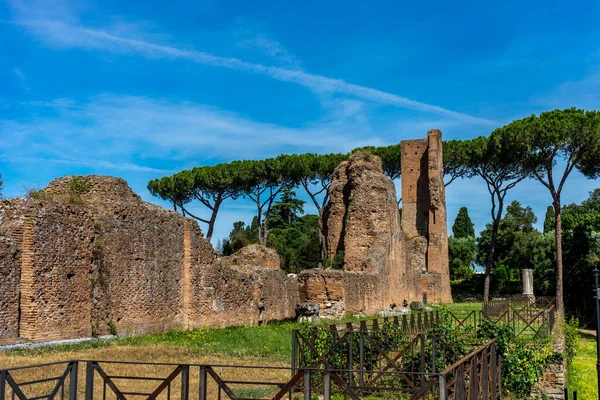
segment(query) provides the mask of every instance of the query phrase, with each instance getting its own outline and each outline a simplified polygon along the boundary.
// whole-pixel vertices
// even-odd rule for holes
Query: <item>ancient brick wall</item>
[[[298,300],[297,280],[286,276],[279,268],[279,261],[269,249],[257,248],[246,249],[231,257],[216,260],[214,251],[208,240],[204,238],[197,223],[174,212],[142,201],[122,179],[98,176],[59,178],[36,196],[41,200],[13,200],[0,202],[0,270],[3,278],[0,282],[0,343],[20,341],[41,341],[91,336],[96,333],[141,334],[179,328],[256,324],[275,319],[293,318]],[[73,179],[78,182],[77,191],[73,190]]]
[[[92,245],[93,229],[91,221],[82,209],[58,203],[16,200],[3,201],[1,210],[2,230],[0,241],[11,244],[1,262],[8,278],[3,284],[0,302],[0,309],[7,311],[7,315],[0,315],[2,324],[7,323],[3,336],[35,341],[83,337],[91,335],[90,315],[91,305],[89,300],[90,290],[89,274],[92,257]]]
[[[184,326],[183,299],[184,218],[174,212],[143,202],[128,186],[123,179],[99,176],[78,178],[86,183],[87,188],[76,194],[79,206],[87,211],[96,229],[94,239],[96,261],[93,270],[94,291],[91,301],[94,306],[92,320],[95,333],[104,334],[115,331],[119,334],[138,334],[162,331]],[[71,186],[72,176],[52,181],[44,191],[46,195],[59,202],[73,202]]]
[[[193,262],[191,281],[194,288],[194,296],[190,312],[190,321],[193,326],[210,326],[217,327],[265,323],[272,320],[281,320],[295,317],[295,306],[299,301],[298,294],[297,279],[289,277],[278,268],[273,268],[273,264],[280,261],[274,261],[272,251],[258,246],[253,246],[248,249],[242,249],[231,256],[212,259],[207,263],[207,257],[199,254],[208,252],[208,246],[212,252],[212,247],[208,244],[198,247],[200,252]]]
[[[0,318],[0,345],[14,341],[19,335],[19,310],[21,262],[20,261],[20,246],[22,234],[22,228],[23,220],[21,211],[24,201],[16,200],[0,200],[0,207]]]

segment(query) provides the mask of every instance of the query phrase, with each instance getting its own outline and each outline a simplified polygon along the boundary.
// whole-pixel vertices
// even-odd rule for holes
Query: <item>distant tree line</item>
[[[597,178],[600,174],[600,117],[598,112],[572,108],[563,110],[556,110],[518,120],[495,130],[488,135],[466,140],[444,141],[444,173],[447,185],[457,179],[478,177],[486,183],[491,202],[489,236],[486,240],[485,255],[477,255],[485,268],[484,297],[489,299],[492,270],[495,264],[501,222],[507,193],[524,179],[535,179],[548,189],[554,212],[553,227],[555,248],[556,290],[559,312],[563,312],[563,270],[561,194],[568,177],[575,168],[588,178]],[[219,209],[225,200],[246,197],[256,204],[256,219],[254,223],[257,241],[265,246],[268,242],[269,229],[268,224],[274,205],[281,194],[300,186],[307,192],[318,211],[318,228],[319,250],[322,259],[327,253],[323,232],[322,211],[328,200],[328,190],[335,167],[349,156],[345,154],[294,154],[259,160],[243,160],[211,166],[198,167],[149,182],[148,188],[152,194],[171,202],[175,210],[207,224],[207,237],[211,239]],[[400,149],[398,144],[384,147],[365,147],[355,150],[374,154],[381,157],[384,173],[393,180],[401,176]],[[188,204],[196,200],[208,209],[210,217],[204,218],[190,213]],[[561,173],[556,175],[558,167]]]

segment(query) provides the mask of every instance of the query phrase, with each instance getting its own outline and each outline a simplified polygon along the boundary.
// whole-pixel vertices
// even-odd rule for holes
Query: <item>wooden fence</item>
[[[399,371],[369,371],[381,375],[376,383],[357,384],[348,378],[349,374],[357,377],[361,371],[311,368],[293,369],[282,367],[217,365],[76,360],[0,370],[0,400],[13,399],[25,400],[60,399],[75,400],[79,397],[88,400],[114,398],[121,400],[139,398],[151,400],[158,399],[222,399],[239,400],[262,399],[266,400],[293,399],[311,400],[316,396],[325,400],[342,397],[357,400],[373,397],[391,399],[431,400],[436,399],[472,400],[476,398],[490,400],[499,399],[499,360],[494,360],[491,355],[495,350],[490,343],[458,361],[442,373],[422,374]],[[475,397],[471,395],[475,387],[480,388],[482,393],[487,393],[487,397]]]
[[[519,307],[510,302],[500,301],[487,302],[483,304],[482,310],[475,310],[465,313],[448,312],[453,327],[460,327],[473,326],[475,329],[485,320],[492,322],[495,326],[504,325],[508,325],[512,327],[517,336],[523,336],[542,337],[551,334],[555,326],[556,314],[556,310],[554,306],[550,306],[550,308],[538,308],[532,305],[523,307]]]

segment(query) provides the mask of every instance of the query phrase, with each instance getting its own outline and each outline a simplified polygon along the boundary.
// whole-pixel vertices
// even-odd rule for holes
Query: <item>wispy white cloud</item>
[[[73,18],[55,19],[46,17],[43,12],[44,7],[27,6],[27,3],[17,0],[11,0],[10,3],[16,12],[15,22],[26,29],[40,40],[50,45],[66,48],[77,48],[143,56],[150,59],[177,59],[186,60],[205,65],[265,75],[279,81],[296,83],[317,93],[335,93],[383,104],[446,116],[467,123],[486,125],[497,125],[494,121],[453,111],[439,106],[421,102],[391,93],[316,74],[312,74],[298,69],[293,69],[277,66],[269,66],[244,61],[238,58],[217,56],[206,52],[153,42],[118,34],[105,29],[90,28],[73,21]],[[270,51],[278,51],[272,42]]]
[[[186,102],[173,102],[140,97],[106,94],[78,104],[64,98],[51,101],[21,103],[23,113],[29,113],[32,107],[36,108],[36,118],[24,121],[14,120],[0,120],[0,144],[5,151],[27,156],[78,162],[100,159],[121,165],[133,155],[145,158],[168,160],[174,164],[178,163],[197,165],[209,160],[224,159],[257,158],[276,155],[283,152],[303,152],[309,149],[318,149],[323,152],[348,151],[352,148],[384,141],[386,137],[374,133],[367,125],[357,125],[353,113],[324,119],[293,128],[265,122],[255,121],[215,107]],[[78,159],[66,158],[65,155],[80,155]],[[182,168],[179,164],[172,168]]]
[[[234,35],[237,41],[236,46],[240,48],[252,50],[267,56],[273,60],[289,67],[300,68],[300,61],[281,43],[268,34],[257,22],[248,20],[240,17],[236,22],[236,26],[234,30]]]
[[[14,68],[13,71],[14,73],[20,80],[25,81],[26,79],[24,73],[18,68]]]
[[[12,156],[0,154],[0,158],[12,162],[27,162],[44,163],[65,164],[69,165],[89,167],[102,170],[110,170],[142,172],[152,172],[164,174],[170,174],[177,171],[174,170],[154,168],[127,162],[121,163],[115,163],[104,160],[97,160],[89,159],[85,160],[79,159],[56,159],[40,157],[26,157]]]
[[[297,65],[298,63],[294,56],[283,47],[280,42],[270,38],[263,34],[259,34],[249,38],[247,37],[237,42],[238,47],[254,49],[258,50],[276,60],[289,65]]]

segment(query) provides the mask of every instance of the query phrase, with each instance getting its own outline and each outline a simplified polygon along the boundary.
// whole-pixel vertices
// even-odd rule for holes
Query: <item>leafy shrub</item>
[[[572,317],[563,324],[563,329],[565,337],[565,358],[570,365],[575,356],[579,337],[578,330],[580,324],[578,318]]]
[[[522,398],[528,396],[531,392],[535,384],[548,366],[558,356],[553,350],[550,341],[547,339],[531,341],[524,338],[517,338],[509,343],[503,356],[502,363],[502,378],[505,390]]]
[[[499,354],[505,354],[509,344],[515,340],[516,336],[513,327],[505,323],[501,324],[497,324],[493,321],[489,319],[482,319],[476,330],[476,337],[482,339],[489,340],[496,339],[496,344]]]

